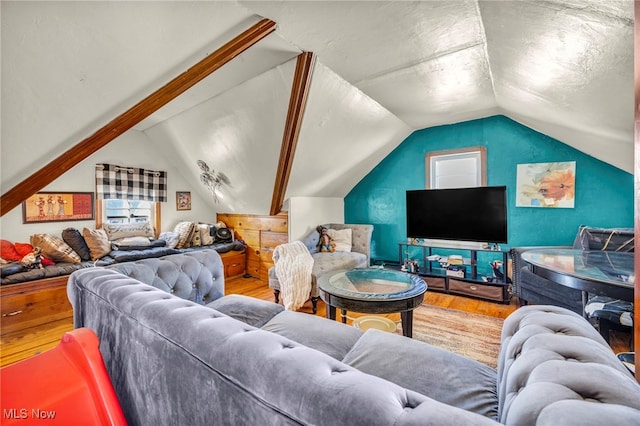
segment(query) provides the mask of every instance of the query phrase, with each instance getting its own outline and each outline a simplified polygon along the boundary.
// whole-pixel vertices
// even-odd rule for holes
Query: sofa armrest
[[[579,315],[562,308],[553,306],[526,306],[515,311],[504,321],[499,359],[497,385],[500,415],[499,421],[504,424],[558,424],[569,425],[592,424],[637,424],[640,417],[640,386],[619,360],[593,326]]]

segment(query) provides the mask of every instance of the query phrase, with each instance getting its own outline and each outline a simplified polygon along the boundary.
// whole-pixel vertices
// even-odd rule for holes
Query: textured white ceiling
[[[231,184],[217,210],[264,214],[269,211],[296,56],[303,51],[315,52],[317,63],[286,196],[343,196],[414,129],[502,114],[624,170],[633,171],[633,1],[463,1],[441,1],[344,1],[58,2],[2,2],[2,170],[3,192],[78,142],[264,16],[277,22],[277,31],[135,127],[150,136],[167,157],[180,162],[194,190],[203,191],[195,159],[203,159],[230,177]],[[35,155],[27,141],[47,141]],[[319,158],[330,159],[333,173],[322,169]]]

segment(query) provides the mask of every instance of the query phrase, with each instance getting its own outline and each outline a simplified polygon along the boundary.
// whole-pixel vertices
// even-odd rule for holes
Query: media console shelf
[[[418,273],[426,282],[429,290],[441,291],[452,294],[458,294],[480,298],[503,303],[509,303],[511,296],[511,291],[506,272],[508,267],[509,255],[509,250],[497,250],[473,248],[436,246],[400,242],[399,247],[399,261],[401,267],[407,258],[420,261]],[[462,257],[461,263],[451,264],[463,266],[465,271],[464,276],[455,276],[456,272],[446,268],[448,258],[453,256]],[[494,278],[489,263],[496,260],[501,260],[503,267],[503,279],[499,280]],[[478,264],[479,253],[486,267]],[[485,281],[488,277],[495,279],[491,282]],[[436,255],[442,258],[436,259]]]

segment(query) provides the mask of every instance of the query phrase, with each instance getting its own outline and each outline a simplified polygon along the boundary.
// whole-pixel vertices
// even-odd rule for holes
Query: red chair
[[[99,343],[98,336],[89,328],[80,328],[64,334],[60,344],[51,350],[0,369],[1,398],[0,403],[2,412],[0,421],[2,425],[24,424],[63,425],[126,425],[126,421],[98,348]]]

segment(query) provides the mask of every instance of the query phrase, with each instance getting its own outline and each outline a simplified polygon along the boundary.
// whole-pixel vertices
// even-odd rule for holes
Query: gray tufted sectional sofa
[[[403,336],[374,330],[362,331],[337,322],[305,313],[286,311],[274,303],[236,295],[226,296],[204,303],[221,294],[215,265],[217,254],[190,253],[126,267],[85,269],[72,273],[68,286],[76,327],[89,327],[97,333],[104,361],[127,419],[130,425],[445,425],[623,425],[640,424],[640,387],[589,323],[574,312],[555,306],[527,306],[519,309],[504,321],[498,369]]]

